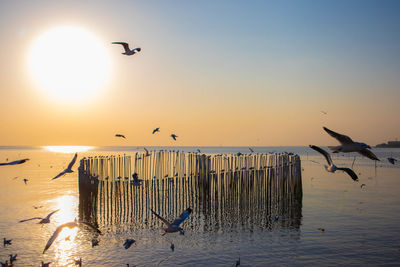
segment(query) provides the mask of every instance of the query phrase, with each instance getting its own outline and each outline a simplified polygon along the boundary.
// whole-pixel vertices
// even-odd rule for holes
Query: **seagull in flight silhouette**
[[[73,158],[69,164],[67,168],[53,178],[51,179],[53,180],[58,178],[68,173],[72,173],[73,172],[72,168],[75,163],[77,159],[77,154],[76,152]]]
[[[183,229],[180,227],[178,226],[188,218],[192,211],[193,210],[189,207],[177,218],[171,223],[159,215],[151,209],[150,209],[152,213],[162,221],[167,227],[168,228],[163,228],[165,232],[163,235],[164,235],[167,233],[172,233],[177,232],[179,231],[183,236],[184,232]]]
[[[371,147],[365,143],[355,142],[349,137],[345,135],[337,133],[325,127],[322,128],[330,135],[334,138],[338,140],[341,144],[340,146],[328,146],[328,147],[333,153],[344,152],[344,153],[351,152],[356,152],[360,154],[373,160],[375,160],[379,161],[379,160],[375,154],[369,150],[367,149],[371,149]]]
[[[27,158],[25,159],[23,159],[10,162],[4,163],[0,163],[0,166],[7,165],[16,165],[24,163],[30,159]]]
[[[120,137],[126,139],[126,137],[124,135],[120,134],[115,134],[115,137]]]
[[[56,210],[50,213],[44,218],[40,217],[36,217],[32,218],[19,221],[20,223],[23,222],[24,222],[36,219],[40,219],[41,221],[40,220],[39,224],[50,223],[50,217],[55,213],[59,211],[59,209]]]
[[[133,55],[136,53],[141,51],[141,48],[139,47],[132,49],[129,48],[129,44],[125,42],[112,42],[112,44],[118,44],[122,45],[125,51],[124,53],[121,53],[128,56]]]
[[[159,127],[158,127],[154,129],[152,133],[153,134],[157,132],[160,132],[159,128],[160,129]]]
[[[96,227],[92,224],[88,222],[82,221],[75,221],[65,223],[57,227],[57,228],[53,234],[48,241],[43,251],[43,254],[49,249],[52,244],[56,239],[62,230],[66,227],[70,228],[71,229],[77,227],[82,224],[86,225],[93,230],[94,230],[98,233],[101,234],[101,231]]]
[[[174,134],[171,134],[171,136],[176,142],[176,139],[178,136]]]
[[[329,153],[317,146],[311,145],[309,147],[323,155],[327,161],[329,165],[329,166],[324,165],[325,169],[329,172],[333,173],[337,170],[341,170],[347,173],[354,181],[358,181],[358,177],[357,176],[352,169],[348,168],[340,168],[334,165],[334,164],[329,154]]]

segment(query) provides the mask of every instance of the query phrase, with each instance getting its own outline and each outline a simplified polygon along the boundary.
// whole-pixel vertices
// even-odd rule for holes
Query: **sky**
[[[52,145],[131,146],[304,146],[309,144],[326,145],[337,143],[322,130],[323,126],[350,136],[355,140],[374,145],[400,137],[399,106],[400,92],[400,1],[234,1],[0,1],[0,113],[0,145]],[[72,42],[71,49],[48,49],[40,52],[36,64],[44,64],[40,58],[54,60],[50,68],[56,71],[72,62],[67,59],[74,58],[72,68],[99,83],[91,94],[84,94],[82,90],[44,91],[29,64],[35,44],[45,32],[61,27],[73,27],[81,29],[95,37],[102,50],[94,60],[85,63],[83,59],[86,54],[74,59],[84,48],[84,40],[60,38],[61,43]],[[58,83],[72,87],[83,82],[65,70],[61,78],[41,71],[45,78],[56,77]],[[142,47],[141,52],[131,56],[121,55],[123,48],[110,42],[125,41],[133,47]],[[104,58],[107,63],[106,72],[99,72],[95,60]],[[126,140],[114,137],[117,132],[126,135]],[[160,126],[160,133],[153,135],[151,130]],[[176,133],[178,141],[172,140],[170,133]],[[62,93],[69,93],[72,97],[64,98]]]

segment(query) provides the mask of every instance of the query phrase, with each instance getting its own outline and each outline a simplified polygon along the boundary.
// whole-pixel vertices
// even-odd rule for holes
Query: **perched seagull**
[[[317,146],[311,145],[309,147],[318,152],[322,154],[328,162],[329,166],[324,165],[325,169],[329,172],[331,172],[333,173],[337,170],[341,170],[346,172],[354,181],[358,181],[358,178],[354,171],[349,168],[339,168],[333,164],[333,162],[329,154],[329,153]]]
[[[160,132],[159,128],[160,129],[159,127],[158,127],[154,129],[152,133],[153,134],[157,132]]]
[[[388,158],[387,158],[390,163],[394,165],[397,160],[395,158],[391,157],[390,157]]]
[[[36,217],[32,218],[19,221],[20,223],[23,222],[24,222],[36,219],[40,219],[41,221],[40,220],[39,224],[50,223],[50,217],[55,213],[59,211],[59,209],[56,210],[50,213],[44,218],[40,217]]]
[[[120,134],[115,134],[115,137],[120,137],[126,139],[126,137],[124,135]]]
[[[165,233],[162,235],[164,235],[167,233],[180,232],[183,236],[184,234],[184,232],[182,228],[178,226],[187,218],[188,218],[192,211],[192,210],[189,206],[189,208],[185,210],[182,214],[171,223],[156,213],[151,209],[150,209],[152,213],[158,217],[167,227],[168,228],[164,228]]]
[[[145,157],[148,156],[150,156],[150,154],[148,150],[144,147],[144,149],[146,152]]]
[[[344,152],[344,153],[351,152],[357,152],[360,154],[373,160],[379,160],[375,154],[369,150],[367,149],[371,149],[371,147],[365,143],[355,142],[349,137],[348,136],[337,133],[325,127],[322,128],[330,135],[334,138],[338,140],[341,144],[340,146],[328,146],[328,147],[333,153]]]
[[[174,134],[171,134],[171,136],[176,142],[176,139],[178,136]]]
[[[62,230],[66,227],[70,228],[71,229],[75,227],[77,227],[81,224],[87,225],[88,226],[92,229],[96,231],[97,233],[101,234],[101,231],[96,227],[90,223],[89,222],[81,221],[76,221],[76,220],[74,221],[65,223],[57,227],[57,228],[53,234],[48,241],[43,251],[43,254],[49,249],[52,244],[58,236]]]
[[[237,157],[238,156],[244,155],[240,152],[236,153]]]
[[[128,249],[132,244],[136,242],[134,239],[126,239],[125,243],[122,245],[126,248],[124,249]]]
[[[0,163],[0,166],[7,165],[15,165],[24,163],[30,159],[20,159],[22,160],[18,160],[10,162],[4,163]]]
[[[253,149],[249,147],[250,152],[253,153],[254,153],[254,150]]]
[[[129,44],[125,42],[112,42],[112,44],[119,44],[123,46],[125,51],[123,54],[122,52],[122,54],[130,56],[130,55],[134,55],[136,52],[140,52],[142,48],[138,47],[131,50],[129,47]]]
[[[68,167],[56,176],[53,178],[51,179],[53,180],[58,178],[66,174],[67,173],[71,173],[73,172],[72,168],[75,163],[77,159],[77,154],[76,152],[72,160],[69,164]]]
[[[8,245],[12,245],[11,244],[12,239],[8,240],[5,238],[3,238],[3,242],[4,246]]]
[[[131,181],[131,185],[136,186],[140,186],[142,181],[144,180],[138,178],[138,174],[137,173],[133,173],[135,174],[132,174],[132,178],[133,180]]]

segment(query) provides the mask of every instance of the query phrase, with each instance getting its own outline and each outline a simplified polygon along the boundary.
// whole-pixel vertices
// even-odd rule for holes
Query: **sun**
[[[39,36],[34,42],[28,54],[28,62],[29,72],[38,87],[48,96],[53,100],[69,102],[87,101],[88,99],[97,95],[105,88],[110,74],[110,61],[108,52],[102,41],[89,31],[79,27],[67,26],[61,26],[50,29]]]

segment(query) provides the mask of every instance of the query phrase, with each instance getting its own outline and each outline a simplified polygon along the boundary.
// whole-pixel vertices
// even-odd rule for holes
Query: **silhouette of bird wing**
[[[309,145],[309,147],[316,151],[320,153],[324,156],[327,161],[329,165],[332,165],[333,163],[331,158],[329,154],[329,153],[317,146],[311,145]]]
[[[18,160],[10,162],[4,163],[0,163],[0,166],[5,165],[14,165],[21,164],[29,160],[30,159],[20,159],[22,160]]]
[[[19,221],[20,223],[23,222],[32,220],[37,219],[44,219],[40,217],[35,217],[33,218],[21,220]]]
[[[169,227],[171,224],[165,219],[159,215],[151,209],[150,209],[153,214],[157,216],[155,217],[157,217],[162,221]]]
[[[96,231],[97,233],[102,234],[100,230],[94,225],[88,222],[84,221],[79,221],[80,224],[84,224],[88,226],[92,229]]]
[[[112,44],[119,44],[123,46],[125,51],[125,52],[129,52],[130,51],[129,44],[125,42],[112,42]]]
[[[46,216],[46,219],[50,219],[51,216],[55,213],[59,211],[59,209],[56,210],[50,213]]]
[[[184,220],[188,218],[192,211],[192,210],[193,209],[189,208],[185,210],[178,218],[173,221],[172,225],[179,226]]]
[[[67,168],[67,169],[71,169],[72,167],[75,163],[77,159],[77,154],[76,152],[72,160],[69,164]]]
[[[75,222],[67,222],[57,227],[55,231],[48,241],[43,251],[43,254],[47,251],[58,236],[59,234],[63,229],[65,227],[73,228],[77,226],[77,223]]]
[[[330,135],[334,138],[338,140],[341,144],[351,144],[355,142],[349,137],[348,136],[337,133],[325,127],[322,128]]]
[[[51,179],[53,180],[58,178],[64,175],[65,173],[66,175],[66,170],[63,171],[53,178]]]
[[[364,149],[360,151],[356,151],[360,154],[370,159],[380,161],[378,157],[377,159],[377,156],[371,151],[367,149]]]
[[[346,172],[354,181],[358,181],[358,177],[354,171],[352,169],[348,168],[337,168],[337,170],[341,170]]]

